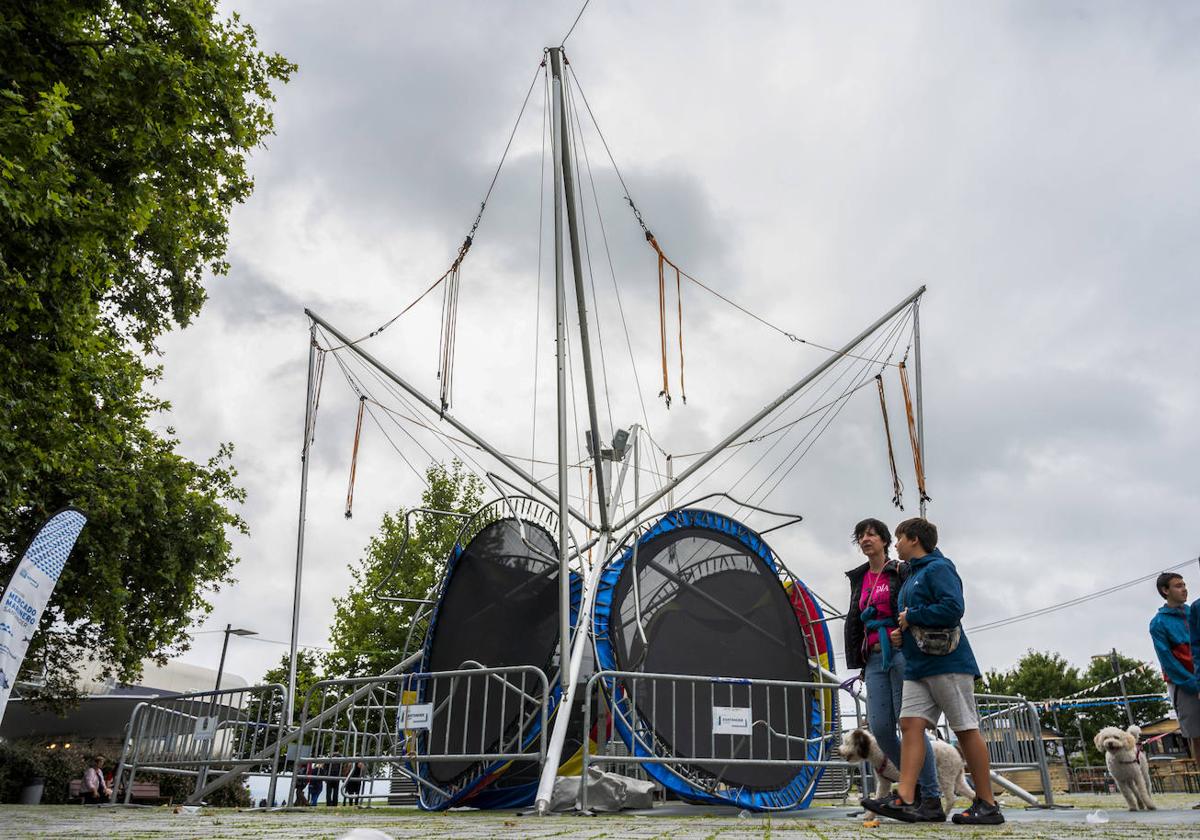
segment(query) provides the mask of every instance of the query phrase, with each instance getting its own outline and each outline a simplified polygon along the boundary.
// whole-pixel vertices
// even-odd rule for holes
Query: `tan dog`
[[[1138,726],[1130,726],[1126,731],[1116,727],[1104,727],[1095,735],[1094,742],[1097,749],[1104,753],[1107,770],[1114,779],[1119,790],[1125,798],[1130,811],[1145,810],[1157,810],[1151,798],[1148,762],[1138,742],[1142,731]]]
[[[872,734],[866,729],[856,729],[849,734],[838,750],[844,759],[852,762],[867,761],[875,771],[876,781],[876,796],[884,796],[891,788],[891,783],[900,781],[899,770],[887,757]],[[943,810],[949,815],[958,797],[962,795],[973,801],[976,792],[966,780],[963,759],[956,748],[948,743],[931,737],[930,741],[933,751],[938,782],[942,792]]]

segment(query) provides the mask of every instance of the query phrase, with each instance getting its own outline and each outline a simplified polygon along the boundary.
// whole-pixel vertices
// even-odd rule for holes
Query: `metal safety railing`
[[[838,689],[836,683],[661,674],[608,670],[595,673],[588,681],[585,694],[582,775],[586,778],[588,767],[595,764],[659,765],[692,787],[713,795],[736,796],[746,785],[725,780],[738,774],[732,768],[755,767],[818,767],[854,770],[860,766],[837,758],[835,747],[841,736],[841,723],[811,711],[821,692]],[[598,731],[607,730],[607,721],[597,718],[596,710],[604,707],[620,730],[634,741],[632,755],[593,754],[588,737],[596,721]],[[809,796],[816,783],[815,775],[804,790],[791,789],[776,801],[765,795],[761,808],[793,808]],[[580,808],[587,809],[587,785],[580,785]],[[609,702],[599,705],[601,695]]]
[[[286,691],[281,684],[256,686],[174,695],[141,702],[133,709],[109,801],[115,802],[123,790],[123,802],[129,803],[137,772],[164,773],[196,777],[196,792],[203,788],[209,775],[235,771],[272,777],[272,790],[279,759],[279,744],[285,728]]]
[[[328,780],[344,778],[343,769],[361,763],[368,769],[383,764],[417,783],[422,801],[433,806],[450,798],[454,791],[429,767],[439,764],[465,767],[477,763],[520,761],[544,762],[546,752],[549,682],[543,671],[532,666],[466,667],[453,671],[409,673],[322,681],[312,686],[305,700],[300,725],[304,765],[295,771],[305,779]],[[330,767],[339,768],[335,773],[325,772]]]
[[[1034,705],[1024,697],[976,693],[975,697],[979,718],[979,731],[988,749],[993,781],[1025,801],[1031,806],[1051,808],[1055,807],[1052,781],[1043,740],[1043,732],[1039,713]],[[1012,777],[1023,772],[1035,774],[1041,789],[1042,801],[1014,781]]]

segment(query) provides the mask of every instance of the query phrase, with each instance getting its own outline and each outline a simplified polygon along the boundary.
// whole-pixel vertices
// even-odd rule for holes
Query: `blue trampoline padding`
[[[787,786],[773,791],[729,790],[714,794],[699,788],[668,769],[665,764],[642,764],[647,774],[683,799],[700,804],[731,805],[758,811],[808,808],[824,767],[802,766]],[[775,574],[780,567],[773,553],[761,536],[738,521],[717,512],[691,508],[670,511],[639,539],[639,546],[659,536],[685,528],[710,529],[734,538],[754,556],[758,557]],[[633,554],[632,546],[605,569],[598,584],[594,609],[593,632],[598,669],[621,670],[609,633],[616,584]],[[613,716],[619,734],[633,756],[653,757],[653,753],[634,737],[626,721],[640,718],[618,680],[613,704],[619,705],[622,713]],[[821,731],[821,712],[818,693],[811,692],[809,731]],[[807,760],[818,760],[821,756],[820,744],[808,744]],[[714,677],[713,682],[730,682]]]
[[[499,760],[483,765],[444,799],[431,788],[418,783],[418,806],[421,810],[438,811],[461,805],[467,805],[484,809],[523,807],[532,804],[536,795],[537,784],[512,787],[511,793],[501,790],[490,796],[482,796],[501,775],[497,773],[513,762]],[[456,544],[447,563],[422,651],[421,670],[424,671],[430,657],[433,638],[446,589],[465,551],[465,546]],[[582,579],[576,572],[570,572],[570,627],[573,632],[577,624],[582,597]],[[561,682],[553,679],[550,683],[550,695],[548,699],[547,723],[552,722],[562,696]],[[529,726],[521,748],[526,747],[541,735],[541,722],[539,717]],[[415,761],[417,772],[422,779],[428,779],[429,762]],[[422,680],[418,688],[420,701],[425,703],[428,681]]]

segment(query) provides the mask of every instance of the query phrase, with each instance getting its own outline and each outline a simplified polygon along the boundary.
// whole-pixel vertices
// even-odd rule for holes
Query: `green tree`
[[[162,333],[190,322],[202,308],[206,275],[224,273],[229,211],[252,192],[246,156],[273,131],[271,83],[288,79],[295,66],[258,48],[254,31],[236,17],[220,20],[211,0],[43,0],[0,8],[0,265],[0,562],[13,559],[47,515],[69,502],[90,516],[33,642],[25,674],[43,672],[46,695],[70,695],[74,666],[83,658],[97,659],[122,681],[137,678],[143,658],[163,660],[186,649],[189,621],[208,610],[207,594],[229,580],[234,558],[228,534],[246,528],[233,506],[243,500],[227,444],[198,464],[181,456],[173,430],[160,435],[149,426],[169,405],[146,391],[161,371],[147,361]]]
[[[1063,699],[1075,694],[1077,703],[1042,709],[1042,723],[1056,728],[1066,739],[1069,753],[1078,754],[1078,760],[1090,764],[1103,763],[1103,759],[1095,749],[1092,740],[1097,732],[1105,726],[1127,727],[1129,722],[1123,704],[1110,702],[1121,697],[1121,686],[1108,656],[1093,659],[1082,673],[1058,653],[1029,650],[1010,671],[990,671],[984,678],[984,690],[989,693],[1019,695],[1035,701]],[[1162,695],[1163,681],[1151,664],[1118,654],[1128,695]],[[1169,707],[1165,699],[1140,699],[1131,705],[1134,721],[1142,725],[1164,717]]]
[[[396,665],[404,654],[422,641],[419,629],[409,635],[410,625],[423,605],[380,600],[374,592],[393,597],[427,599],[433,595],[462,522],[459,518],[423,513],[413,514],[411,538],[405,546],[405,509],[392,514],[385,514],[379,531],[351,571],[354,580],[346,596],[334,599],[335,617],[330,639],[334,649],[325,658],[326,671],[337,676],[362,676],[381,673]],[[422,493],[421,508],[470,514],[478,508],[484,489],[483,483],[456,459],[449,467],[436,463],[426,470],[427,489]]]

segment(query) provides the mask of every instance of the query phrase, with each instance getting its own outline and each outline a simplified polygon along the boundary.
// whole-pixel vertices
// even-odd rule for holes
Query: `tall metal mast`
[[[588,405],[593,467],[599,504],[600,524],[595,564],[586,577],[576,633],[567,658],[565,641],[559,658],[563,693],[560,704],[565,713],[556,715],[536,798],[538,813],[546,813],[560,759],[575,693],[589,632],[591,609],[597,577],[605,562],[611,540],[610,507],[602,463],[602,445],[599,428],[577,220],[568,115],[562,77],[563,56],[561,46],[548,49],[551,69],[554,116],[555,158],[556,280],[559,326],[558,338],[559,344],[559,465],[560,499],[566,500],[565,401],[566,395],[562,356],[564,341],[565,304],[562,277],[563,252],[560,221],[564,204],[570,242],[580,334],[580,345]],[[560,586],[568,586],[565,529],[560,525]],[[564,590],[561,605],[562,640],[567,640],[569,625],[569,594]],[[610,502],[615,506],[617,493]]]
[[[559,141],[563,192],[561,198],[556,191],[556,218],[558,211],[557,205],[560,200],[565,202],[580,333],[580,347],[585,380],[592,444],[592,453],[597,496],[601,500],[607,498],[602,461],[594,377],[590,351],[590,340],[576,211],[576,204],[567,109],[562,79],[562,48],[558,47],[549,49],[556,105],[558,109]],[[600,531],[610,531],[606,506],[600,503]]]
[[[570,587],[568,557],[568,455],[566,397],[566,299],[563,270],[562,203],[562,178],[559,157],[560,138],[558,134],[561,80],[556,72],[553,82],[551,134],[554,201],[554,262],[556,317],[556,382],[559,525],[558,533],[559,565],[560,648],[559,661],[560,683],[565,689],[569,673],[570,645]]]
[[[287,698],[288,706],[286,726],[294,726],[295,694],[298,642],[298,634],[304,548],[309,457],[314,417],[314,397],[316,356],[317,348],[314,323],[310,326],[305,415],[301,456],[301,479],[292,620],[290,642],[288,689]]]

